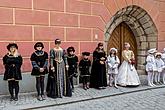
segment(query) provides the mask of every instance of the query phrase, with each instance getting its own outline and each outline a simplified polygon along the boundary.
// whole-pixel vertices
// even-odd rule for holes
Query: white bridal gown
[[[123,86],[138,86],[140,83],[139,77],[135,68],[134,65],[133,65],[127,62],[131,59],[135,57],[134,56],[133,51],[129,50],[124,50],[122,53],[122,55],[124,59],[124,60],[119,68],[119,73],[117,79],[117,84]]]

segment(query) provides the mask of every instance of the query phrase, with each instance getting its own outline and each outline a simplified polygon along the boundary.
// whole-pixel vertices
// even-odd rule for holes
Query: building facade
[[[19,47],[19,52],[22,54],[24,62],[22,68],[23,73],[25,78],[23,78],[22,85],[27,85],[28,88],[23,90],[28,91],[33,90],[33,86],[29,86],[28,85],[33,85],[29,72],[31,71],[31,66],[29,58],[32,52],[34,51],[33,46],[37,41],[43,41],[45,46],[44,50],[48,52],[54,45],[54,40],[59,37],[62,41],[62,47],[66,48],[69,46],[74,46],[76,50],[76,54],[81,55],[81,51],[88,51],[92,52],[96,47],[98,42],[104,42],[105,46],[105,50],[108,51],[112,47],[116,47],[119,51],[118,55],[121,57],[121,53],[120,53],[123,48],[123,43],[128,41],[131,45],[131,49],[135,52],[137,63],[137,69],[139,70],[139,74],[144,74],[144,66],[146,55],[146,51],[150,48],[157,48],[160,52],[165,46],[165,7],[165,0],[0,0],[0,45],[1,49],[0,56],[0,69],[1,77],[3,77],[3,73],[4,71],[2,61],[2,57],[6,54],[7,50],[6,47],[9,42],[16,42]]]

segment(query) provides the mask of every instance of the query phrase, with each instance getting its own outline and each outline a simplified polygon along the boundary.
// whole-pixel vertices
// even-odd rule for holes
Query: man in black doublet
[[[68,72],[70,83],[71,83],[72,91],[74,91],[73,77],[75,76],[76,78],[77,70],[78,58],[75,54],[75,52],[74,54],[75,50],[74,47],[69,47],[67,50],[67,59],[69,67]]]
[[[3,63],[5,68],[4,79],[5,80],[9,81],[8,82],[8,84],[9,92],[11,96],[10,100],[13,101],[13,100],[17,101],[18,100],[19,86],[19,80],[22,80],[21,70],[22,62],[23,61],[21,56],[18,52],[18,50],[17,52],[18,48],[17,44],[13,43],[11,43],[7,46],[8,52],[3,58]],[[14,89],[15,91],[15,96],[14,93]]]
[[[38,95],[37,99],[40,101],[44,100],[45,99],[44,90],[44,82],[45,74],[49,73],[48,72],[47,65],[48,67],[48,56],[47,52],[46,52],[42,50],[44,47],[43,43],[41,42],[37,42],[34,46],[35,52],[33,52],[30,59],[33,67],[31,74],[32,75],[36,77],[36,87]]]

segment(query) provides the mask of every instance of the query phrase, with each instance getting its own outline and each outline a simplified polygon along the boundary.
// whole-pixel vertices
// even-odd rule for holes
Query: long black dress
[[[48,97],[54,98],[66,96],[71,97],[72,95],[70,84],[69,77],[68,79],[68,74],[66,70],[65,65],[67,65],[67,58],[63,49],[62,48],[56,49],[55,48],[50,50],[50,63],[52,64],[49,64],[55,68],[55,72],[54,73],[51,69],[49,72],[48,78],[47,89],[46,89]]]
[[[3,58],[3,63],[5,66],[4,80],[22,80],[21,69],[22,61],[22,57],[19,55],[15,57],[15,56],[7,54],[7,56],[6,54]]]
[[[106,56],[105,51],[97,49],[93,52],[93,62],[91,72],[90,83],[90,87],[93,88],[105,87],[107,86],[107,82],[106,69],[105,61],[106,61]],[[101,64],[100,61],[103,61],[104,63],[105,64]],[[101,60],[102,57],[105,58],[104,60]]]

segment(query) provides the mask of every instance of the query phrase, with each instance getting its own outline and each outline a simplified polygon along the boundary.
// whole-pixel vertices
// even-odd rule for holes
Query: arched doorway
[[[123,22],[119,24],[112,33],[107,45],[109,46],[107,46],[107,50],[108,50],[113,47],[117,48],[118,50],[118,54],[117,54],[119,58],[121,61],[122,62],[123,60],[122,55],[122,51],[124,48],[124,43],[126,42],[130,43],[131,47],[131,50],[134,52],[135,56],[137,56],[137,47],[136,40],[132,31],[126,23]],[[138,59],[136,57],[134,58]]]
[[[118,33],[118,32],[120,29],[119,27],[123,24],[127,30],[131,30],[134,36],[135,37],[127,37],[130,38],[135,38],[134,42],[130,41],[132,42],[131,45],[135,45],[136,43],[136,46],[132,47],[133,51],[134,49],[137,51],[134,51],[136,55],[138,73],[141,74],[145,74],[145,63],[147,52],[148,49],[153,48],[157,48],[157,41],[158,31],[152,19],[148,13],[143,9],[141,7],[134,5],[132,5],[121,9],[117,12],[116,13],[107,24],[105,30],[105,43],[108,53],[108,51],[111,46],[111,45],[117,48],[119,44],[119,40],[116,45],[115,42],[111,41],[111,40],[115,38],[114,35],[112,34]],[[124,47],[120,47],[121,50]],[[117,34],[115,36],[119,36]],[[128,42],[130,39],[128,40],[127,38]],[[124,42],[123,40],[122,42]],[[120,49],[119,51],[121,51]],[[137,48],[134,48],[135,47]]]

